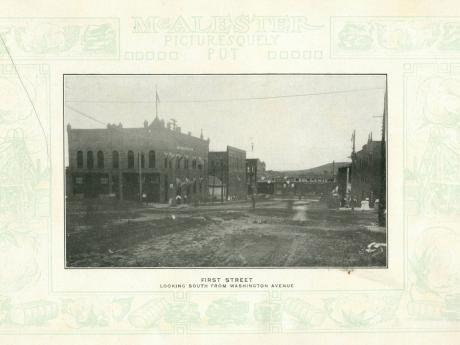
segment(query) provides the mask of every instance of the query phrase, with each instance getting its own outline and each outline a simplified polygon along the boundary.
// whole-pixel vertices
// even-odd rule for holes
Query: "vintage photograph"
[[[63,78],[64,105],[65,219],[65,256],[67,268],[113,267],[176,268],[184,267],[221,268],[387,268],[387,149],[386,126],[388,118],[387,74],[192,74],[188,75],[66,74]]]

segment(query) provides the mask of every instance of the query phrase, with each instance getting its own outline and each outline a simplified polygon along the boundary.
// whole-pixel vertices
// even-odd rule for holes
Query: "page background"
[[[40,177],[43,181],[20,206],[34,211],[13,216],[0,214],[1,228],[12,232],[13,236],[2,237],[4,264],[0,271],[0,334],[15,334],[14,341],[41,343],[42,339],[33,335],[60,335],[47,343],[74,343],[94,335],[93,341],[102,340],[101,335],[120,334],[119,342],[185,341],[180,334],[187,334],[186,342],[200,343],[205,335],[210,342],[221,342],[225,334],[246,334],[239,342],[276,342],[288,335],[311,341],[364,340],[369,338],[400,342],[422,340],[417,334],[428,332],[431,337],[453,342],[460,325],[456,301],[459,291],[460,271],[456,262],[458,241],[455,179],[459,168],[445,169],[435,177],[429,171],[458,160],[457,125],[446,122],[442,115],[449,112],[457,114],[458,80],[460,48],[455,42],[455,25],[460,25],[460,18],[454,2],[385,2],[377,5],[362,1],[345,2],[287,1],[281,4],[237,1],[225,6],[203,1],[174,3],[146,2],[105,4],[82,1],[70,5],[47,1],[40,3],[3,1],[1,6],[0,30],[37,111],[42,127],[38,123],[8,58],[4,53],[0,54],[2,89],[10,90],[2,99],[13,112],[2,118],[0,137],[11,139],[11,130],[20,129],[24,135],[14,145],[25,145],[33,163],[40,159]],[[297,73],[388,73],[389,118],[388,123],[389,268],[385,270],[356,270],[350,273],[340,270],[249,270],[243,274],[261,281],[279,280],[296,283],[296,290],[246,291],[165,291],[158,288],[159,282],[194,281],[204,272],[180,270],[63,270],[63,172],[62,73],[262,73],[266,72]],[[276,44],[262,47],[244,46],[236,49],[237,59],[208,59],[209,49],[226,48],[222,46],[174,47],[164,45],[169,33],[134,33],[135,17],[185,18],[219,16],[243,16],[300,16],[315,28],[300,32],[256,33],[267,39],[277,34]],[[206,315],[209,306],[225,297],[248,306],[240,324],[224,324]],[[84,39],[85,30],[94,25],[108,25],[113,32],[111,44],[95,53]],[[342,47],[356,41],[343,35],[347,26],[362,27],[357,32],[372,43]],[[435,131],[442,131],[442,143],[451,149],[432,154],[434,139]],[[206,270],[206,275],[224,276],[241,275],[241,270]],[[438,198],[439,184],[452,192],[448,203]],[[180,308],[197,308],[201,317],[196,321]],[[309,58],[295,58],[292,51],[308,51]],[[146,320],[146,327],[130,318],[132,314]],[[263,317],[257,316],[258,307],[272,311]],[[443,100],[446,93],[454,97],[448,108]],[[157,52],[167,52],[169,58],[159,61]],[[136,53],[143,52],[143,59],[130,59]],[[155,51],[153,61],[145,53]],[[47,155],[43,130],[49,147]],[[21,338],[18,334],[28,334],[31,338]],[[291,52],[286,59],[281,54]]]

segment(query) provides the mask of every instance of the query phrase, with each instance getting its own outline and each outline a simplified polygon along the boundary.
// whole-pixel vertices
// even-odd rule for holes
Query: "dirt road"
[[[178,207],[142,206],[135,204],[106,204],[95,201],[93,205],[85,201],[70,201],[67,214],[67,263],[73,267],[236,267],[277,267],[281,266],[296,267],[341,267],[386,266],[386,247],[379,244],[386,243],[386,232],[377,227],[377,213],[373,211],[357,211],[328,209],[315,199],[300,200],[272,198],[258,201],[254,211],[250,202],[236,202],[195,207],[184,205]],[[379,245],[377,249],[368,246],[374,242]]]

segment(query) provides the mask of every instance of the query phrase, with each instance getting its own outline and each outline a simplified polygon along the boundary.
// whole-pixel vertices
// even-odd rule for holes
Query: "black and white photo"
[[[65,218],[65,246],[66,268],[101,267],[192,268],[387,268],[387,157],[386,152],[387,74],[145,74],[139,75],[117,74],[66,74],[63,79],[64,104]]]

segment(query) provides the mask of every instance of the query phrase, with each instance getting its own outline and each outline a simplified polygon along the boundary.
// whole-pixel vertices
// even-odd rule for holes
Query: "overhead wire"
[[[368,91],[377,90],[384,90],[384,88],[371,88],[357,89],[345,90],[329,91],[306,93],[297,94],[279,95],[271,96],[249,97],[244,97],[208,99],[175,100],[162,100],[161,103],[203,103],[218,102],[241,101],[263,100],[276,99],[291,98],[311,96],[321,95],[336,94],[340,94],[347,93]],[[65,102],[72,103],[155,103],[155,100],[74,100],[70,99]]]

